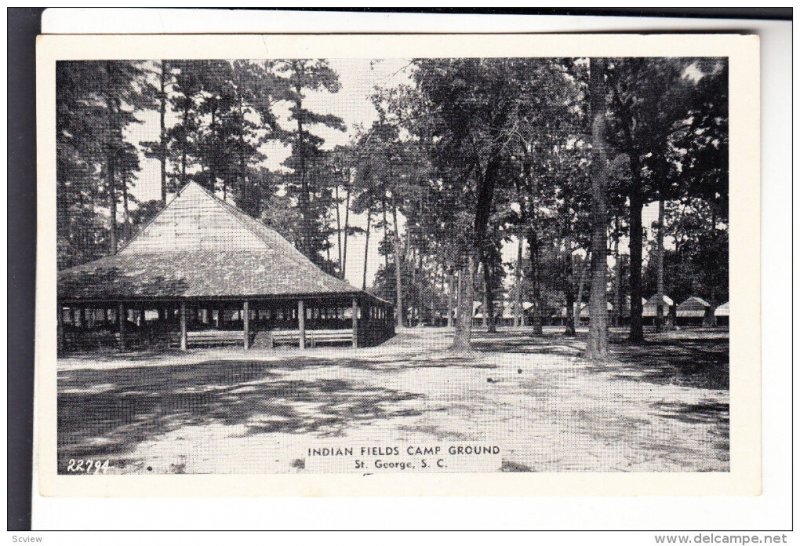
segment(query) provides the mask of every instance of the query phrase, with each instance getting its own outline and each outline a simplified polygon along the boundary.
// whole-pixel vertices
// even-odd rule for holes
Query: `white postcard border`
[[[37,93],[38,195],[35,432],[34,470],[42,496],[140,496],[291,495],[310,496],[387,495],[757,495],[761,489],[760,292],[760,208],[759,45],[757,36],[729,34],[704,35],[582,34],[556,35],[429,35],[186,35],[41,36],[37,44]],[[56,60],[192,58],[364,58],[367,51],[370,58],[535,56],[539,57],[716,56],[730,58],[730,286],[732,306],[730,356],[730,472],[600,473],[383,474],[368,476],[341,474],[126,476],[62,476],[56,474],[56,332],[54,316],[56,307],[55,144],[55,64]]]

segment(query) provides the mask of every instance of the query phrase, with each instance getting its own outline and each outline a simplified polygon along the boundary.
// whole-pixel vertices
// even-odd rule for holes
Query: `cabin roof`
[[[704,317],[706,313],[711,307],[709,303],[698,297],[692,296],[677,306],[676,316],[683,318],[694,317]]]
[[[715,316],[730,316],[730,306],[729,302],[725,302],[716,308],[714,312]]]
[[[702,309],[710,307],[709,303],[701,298],[693,296],[688,298],[678,306],[678,310],[685,309]]]
[[[643,304],[646,306],[651,306],[656,307],[658,300],[658,294],[654,294]],[[671,298],[666,295],[663,295],[663,303],[668,306],[674,306],[674,302]]]
[[[61,271],[58,275],[58,298],[65,301],[165,298],[211,298],[346,295],[368,295],[344,281],[324,272],[275,231],[228,203],[222,201],[196,183],[190,181],[166,207],[116,254]]]
[[[579,313],[579,317],[586,318],[590,316],[590,305],[585,303],[582,307]],[[612,303],[607,302],[606,308],[608,312],[612,312],[614,308]]]

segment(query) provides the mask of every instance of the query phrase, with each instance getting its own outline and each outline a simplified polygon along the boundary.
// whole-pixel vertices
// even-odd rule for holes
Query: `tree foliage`
[[[403,83],[375,89],[370,99],[374,117],[365,127],[346,127],[344,120],[316,106],[320,97],[334,101],[343,84],[326,59],[120,61],[62,62],[57,63],[57,118],[58,248],[59,268],[111,254],[162,209],[169,195],[193,180],[275,229],[326,271],[344,278],[353,260],[353,237],[369,240],[364,266],[373,248],[383,257],[372,290],[397,304],[399,325],[432,318],[449,301],[461,300],[461,317],[471,317],[474,299],[488,310],[523,301],[533,303],[531,335],[537,335],[549,317],[592,293],[597,310],[604,297],[616,306],[625,298],[632,302],[631,339],[642,339],[641,298],[657,291],[659,245],[648,243],[648,232],[665,235],[664,291],[677,300],[695,294],[719,304],[727,298],[728,148],[728,68],[725,59],[663,58],[566,59],[554,58],[430,58],[410,60]],[[161,199],[136,200],[145,160],[161,163]],[[657,200],[664,204],[664,225],[642,226],[642,210]],[[158,138],[137,142],[135,129],[146,116],[159,118]],[[468,348],[472,321],[464,319],[458,326],[456,347]],[[334,147],[323,135],[350,130],[348,145]],[[591,106],[592,75],[607,88]],[[283,148],[285,160],[279,167],[267,168],[275,150]],[[600,114],[607,128],[593,135],[592,114]],[[450,280],[460,274],[464,293],[454,295]],[[526,250],[518,260],[507,257],[522,241]],[[603,166],[605,185],[591,186]],[[596,265],[591,272],[585,265],[590,255]],[[602,200],[607,214],[596,213]],[[599,142],[608,144],[598,155]]]

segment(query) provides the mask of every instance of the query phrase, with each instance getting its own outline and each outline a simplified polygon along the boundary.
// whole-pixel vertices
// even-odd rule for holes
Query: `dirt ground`
[[[191,350],[187,353],[76,355],[59,360],[58,384],[59,472],[66,472],[71,459],[109,460],[108,473],[260,473],[313,471],[304,456],[310,446],[485,444],[499,445],[502,453],[492,469],[510,471],[727,471],[729,467],[728,332],[697,329],[650,336],[644,345],[626,344],[622,330],[613,332],[612,361],[593,364],[580,358],[583,341],[562,336],[559,328],[548,328],[544,337],[533,338],[519,330],[501,330],[498,334],[477,333],[472,353],[455,353],[448,350],[452,334],[445,329],[406,329],[380,347],[361,349],[262,350],[220,349]]]

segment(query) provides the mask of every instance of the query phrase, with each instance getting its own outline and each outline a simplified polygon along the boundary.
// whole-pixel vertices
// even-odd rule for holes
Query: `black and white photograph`
[[[52,273],[36,279],[51,301],[41,326],[52,341],[53,366],[43,372],[53,428],[42,428],[42,470],[86,487],[117,476],[235,475],[276,476],[308,484],[327,475],[376,483],[376,477],[435,481],[450,475],[478,487],[468,476],[622,473],[690,480],[692,475],[727,480],[724,491],[759,459],[751,428],[732,448],[733,428],[756,423],[747,388],[732,400],[733,378],[758,377],[759,361],[743,358],[741,323],[758,319],[758,309],[741,292],[748,267],[735,268],[730,237],[741,214],[743,172],[730,167],[752,150],[731,154],[732,118],[741,132],[749,118],[730,114],[744,97],[731,94],[731,58],[723,47],[697,48],[697,56],[573,55],[571,48],[544,48],[538,57],[487,45],[487,55],[418,55],[413,47],[339,48],[333,38],[327,55],[299,55],[277,46],[264,58],[216,52],[169,57],[96,53],[54,56],[52,138]]]
[[[93,544],[175,541],[261,543],[266,530],[303,543],[328,539],[388,544],[459,531],[458,542],[486,541],[486,531],[534,531],[547,543],[650,544],[787,544],[793,522],[792,234],[791,8],[407,7],[265,7],[8,8],[7,536],[12,543],[80,541]],[[502,542],[521,543],[531,535],[505,532]]]

